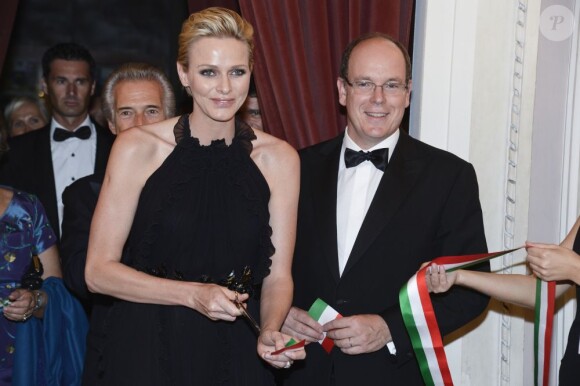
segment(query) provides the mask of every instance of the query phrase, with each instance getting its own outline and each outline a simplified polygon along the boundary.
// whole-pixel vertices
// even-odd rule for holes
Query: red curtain
[[[1,74],[6,55],[10,40],[10,37],[18,5],[19,0],[3,0],[2,3],[0,13],[0,74]]]
[[[230,9],[240,13],[240,9],[239,5],[238,0],[188,0],[188,5],[190,13],[194,13],[202,10],[209,7],[222,7]]]
[[[254,75],[266,130],[272,134],[287,141],[298,149],[334,137],[344,130],[347,121],[338,102],[336,84],[342,51],[349,41],[363,33],[375,31],[385,32],[409,46],[411,38],[411,26],[413,6],[413,0],[239,0],[242,15],[254,25],[256,42]]]

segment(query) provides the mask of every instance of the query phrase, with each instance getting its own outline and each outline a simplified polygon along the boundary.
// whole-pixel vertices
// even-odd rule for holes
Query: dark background
[[[17,11],[5,61],[0,79],[0,107],[4,107],[12,97],[22,95],[38,95],[40,90],[41,68],[40,62],[43,52],[56,43],[74,41],[87,47],[97,62],[97,87],[96,94],[100,94],[101,87],[108,74],[122,63],[130,61],[143,61],[156,65],[165,71],[173,85],[178,99],[178,106],[185,108],[190,107],[177,77],[175,66],[177,50],[177,38],[183,21],[189,14],[187,1],[125,0],[20,0]]]
[[[338,102],[336,85],[341,54],[348,42],[366,32],[384,32],[401,41],[412,53],[414,0],[113,0],[0,0],[0,109],[15,95],[39,95],[41,74],[40,61],[44,51],[55,43],[74,41],[87,47],[96,59],[98,69],[96,94],[100,94],[103,81],[120,64],[130,61],[146,61],[165,70],[176,92],[178,114],[190,112],[191,100],[185,93],[178,80],[176,70],[177,37],[182,23],[189,14],[211,6],[222,6],[237,11],[254,26],[255,58],[254,77],[266,132],[285,140],[298,149],[333,137],[343,132],[347,121]],[[406,119],[401,128],[406,130]]]

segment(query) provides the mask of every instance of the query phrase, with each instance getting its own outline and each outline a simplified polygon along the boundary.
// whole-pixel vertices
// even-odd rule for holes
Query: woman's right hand
[[[429,292],[438,293],[442,293],[447,291],[455,284],[457,277],[457,270],[450,273],[446,272],[443,266],[439,266],[436,264],[432,264],[427,270],[425,277],[427,285]]]
[[[34,295],[30,290],[20,288],[12,292],[8,297],[10,301],[9,305],[4,307],[3,313],[6,318],[10,320],[18,322],[21,321],[25,321],[32,315],[34,308],[35,304],[35,300]]]
[[[225,287],[214,284],[196,283],[191,283],[195,287],[188,297],[187,301],[187,305],[212,320],[218,320],[233,321],[242,314],[236,303],[241,304],[247,300],[249,296],[248,294],[240,294],[230,290]]]
[[[306,354],[304,347],[289,350],[277,355],[272,355],[271,353],[277,350],[284,348],[286,343],[293,339],[292,337],[281,332],[268,330],[262,330],[258,338],[258,346],[257,348],[258,354],[265,361],[275,368],[290,368],[295,360],[305,360]]]

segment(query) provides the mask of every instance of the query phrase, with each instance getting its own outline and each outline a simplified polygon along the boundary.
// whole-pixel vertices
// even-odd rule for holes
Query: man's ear
[[[409,94],[412,90],[412,83],[413,85],[412,79],[409,79],[407,89],[408,87],[408,89]]]
[[[43,77],[41,78],[40,87],[42,91],[45,95],[48,95],[48,89],[46,79]]]
[[[411,78],[408,82],[406,98],[406,107],[408,107],[410,103],[410,97],[412,89],[412,81]]]
[[[111,132],[115,135],[117,135],[118,134],[116,129],[114,123],[109,120],[107,120],[108,126]]]
[[[337,78],[337,86],[339,102],[342,106],[346,106],[346,95],[347,91],[346,89],[345,82],[341,77]]]

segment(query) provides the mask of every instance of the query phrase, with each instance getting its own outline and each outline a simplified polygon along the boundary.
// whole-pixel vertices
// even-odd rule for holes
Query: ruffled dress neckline
[[[200,144],[199,139],[192,136],[189,121],[189,115],[186,114],[181,116],[173,130],[177,146],[188,147],[194,146],[202,148],[225,149],[237,143],[246,151],[248,155],[251,154],[253,148],[252,141],[256,139],[256,136],[252,128],[244,122],[236,119],[235,124],[235,132],[232,144],[228,146],[225,141],[225,139],[220,139],[212,140],[211,144],[206,146]]]

